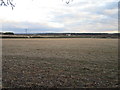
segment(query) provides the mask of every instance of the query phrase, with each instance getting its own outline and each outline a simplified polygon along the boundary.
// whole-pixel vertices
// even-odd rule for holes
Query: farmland
[[[79,88],[88,87],[117,87],[118,85],[118,39],[114,39],[92,38],[48,38],[33,39],[31,38],[17,39],[11,39],[7,38],[9,39],[2,39],[2,66],[3,72],[2,70],[3,87],[56,87],[81,87]]]

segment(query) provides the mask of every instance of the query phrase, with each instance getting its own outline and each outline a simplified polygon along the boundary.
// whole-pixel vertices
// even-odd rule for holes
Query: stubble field
[[[84,38],[60,38],[62,39],[56,38],[57,39],[53,38],[52,39],[48,38],[46,39],[3,39],[2,42],[3,46],[2,47],[2,71],[3,87],[77,87],[75,88],[80,87],[80,88],[87,87],[117,87],[118,85],[118,40],[116,39],[106,39]]]

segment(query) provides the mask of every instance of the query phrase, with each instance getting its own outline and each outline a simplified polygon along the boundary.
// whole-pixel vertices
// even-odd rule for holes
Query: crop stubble
[[[52,39],[3,39],[2,56],[3,79],[3,87],[117,87],[118,85],[118,72],[117,74],[118,68],[118,40],[116,39],[105,39],[75,38],[64,38],[58,39],[60,38],[54,39],[56,38]]]

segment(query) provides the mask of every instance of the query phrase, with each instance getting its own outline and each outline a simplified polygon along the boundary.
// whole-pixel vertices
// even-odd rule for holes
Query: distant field
[[[106,39],[84,38],[51,38],[53,39],[46,38],[40,39],[3,39],[2,55],[3,73],[3,87],[81,87],[79,88],[88,87],[117,87],[118,85],[118,51],[118,39]]]

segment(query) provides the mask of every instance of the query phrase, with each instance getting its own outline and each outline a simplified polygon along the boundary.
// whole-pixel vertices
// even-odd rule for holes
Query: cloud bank
[[[2,24],[2,26],[0,29],[0,30],[7,31],[12,31],[16,33],[24,33],[26,28],[28,31],[32,33],[45,32],[59,32],[80,33],[80,32],[84,33],[103,32],[113,33],[114,32],[118,32],[118,0],[88,0],[72,0],[74,1],[69,4],[65,4],[66,0],[56,0],[14,0],[14,2],[16,5],[16,6],[13,11],[10,7],[0,7],[0,11],[2,12],[0,15],[0,24]]]

